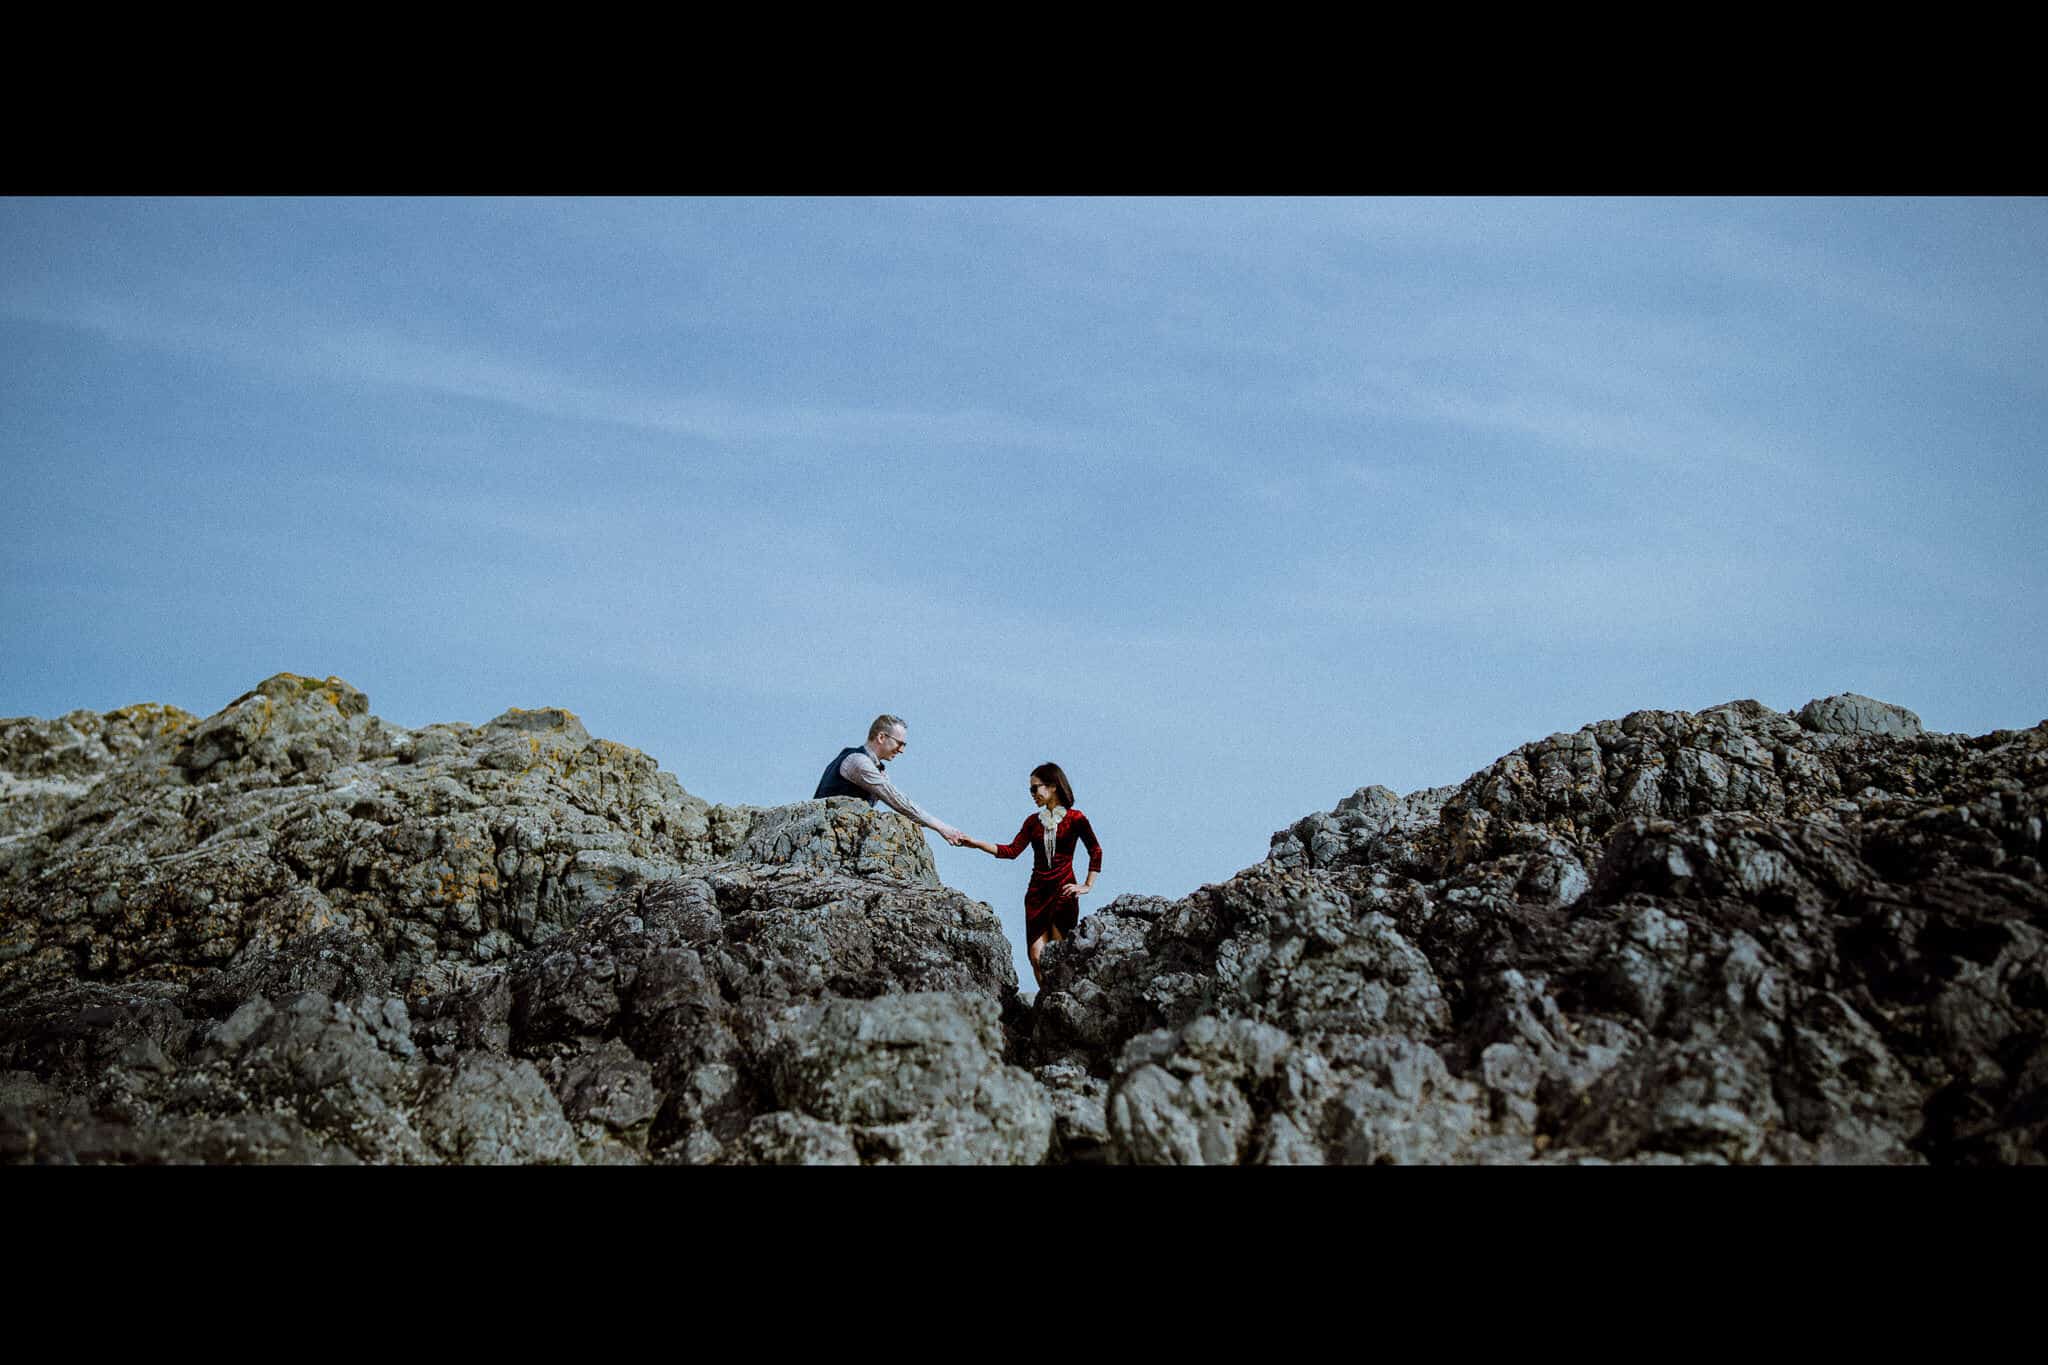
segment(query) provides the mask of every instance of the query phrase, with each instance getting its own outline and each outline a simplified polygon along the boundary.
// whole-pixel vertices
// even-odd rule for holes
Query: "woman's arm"
[[[1088,857],[1085,882],[1078,888],[1077,894],[1083,894],[1092,890],[1102,861],[1102,855],[1099,843],[1086,816],[1077,814],[1075,825],[1076,833],[1088,851]]]
[[[1011,843],[1001,846],[985,845],[986,850],[999,858],[1012,859],[1017,857],[1034,842],[1034,827],[1039,823],[1036,815],[1027,816],[1017,836]]]

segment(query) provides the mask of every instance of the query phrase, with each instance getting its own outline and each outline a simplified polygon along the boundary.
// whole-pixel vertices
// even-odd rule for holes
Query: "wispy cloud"
[[[723,444],[816,449],[895,442],[932,446],[1012,447],[1042,452],[1076,454],[1100,447],[1101,437],[1085,430],[975,407],[929,410],[898,406],[792,405],[740,400],[713,393],[665,393],[582,381],[548,366],[407,337],[386,328],[280,321],[275,309],[262,311],[266,320],[248,329],[95,297],[53,303],[10,300],[3,307],[6,316],[250,368],[289,372],[342,385],[371,384],[488,402],[551,418],[606,424]]]
[[[548,416],[598,422],[718,442],[772,443],[797,441],[866,444],[895,440],[1009,445],[1042,450],[1073,451],[1089,448],[1090,439],[1079,432],[977,408],[934,411],[881,407],[761,405],[710,394],[659,394],[580,382],[547,368],[418,342],[381,330],[355,329],[317,339],[312,352],[314,367],[335,375],[508,405]]]
[[[1747,628],[1759,603],[1775,615],[1771,602],[1783,596],[1784,570],[1734,552],[1628,546],[1528,553],[1497,547],[1460,545],[1432,558],[1404,557],[1370,568],[1326,560],[1303,571],[1303,592],[1289,602],[1287,614],[1299,620],[1320,619],[1359,628],[1453,630],[1494,642],[1543,638],[1559,642],[1653,635],[1695,639],[1710,631]]]
[[[1989,228],[1929,235],[1930,244],[1914,258],[1849,251],[1814,236],[1735,223],[1694,228],[1687,234],[1700,258],[1728,278],[1760,285],[1798,303],[1814,318],[1859,319],[1878,328],[1873,336],[1899,338],[1918,346],[1931,347],[1950,360],[2025,383],[2037,392],[2048,385],[2042,362],[2048,355],[2048,270],[2041,247],[2048,238],[2048,214],[2037,201],[2006,205],[2023,219],[2014,242],[1986,241]]]
[[[1547,449],[1598,454],[1649,467],[1700,468],[1732,462],[1782,472],[1800,467],[1799,451],[1782,443],[1766,446],[1729,419],[1670,400],[1660,404],[1645,403],[1622,392],[1599,394],[1545,383],[1541,375],[1528,375],[1495,387],[1455,377],[1427,378],[1416,366],[1360,365],[1345,379],[1324,379],[1302,389],[1301,399],[1327,412],[1439,424],[1533,438]]]

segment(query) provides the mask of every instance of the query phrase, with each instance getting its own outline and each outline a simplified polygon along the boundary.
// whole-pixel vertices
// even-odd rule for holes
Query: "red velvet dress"
[[[1079,918],[1079,898],[1062,896],[1062,888],[1074,882],[1073,855],[1077,841],[1088,849],[1088,874],[1098,873],[1102,859],[1100,846],[1085,814],[1071,807],[1059,821],[1049,856],[1042,823],[1036,811],[1027,817],[1015,840],[996,849],[998,858],[1017,858],[1028,846],[1034,854],[1034,868],[1025,899],[1027,944],[1056,926],[1063,935],[1071,935]]]

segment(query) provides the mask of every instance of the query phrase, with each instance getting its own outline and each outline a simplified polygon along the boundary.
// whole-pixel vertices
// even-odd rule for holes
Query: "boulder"
[[[1119,897],[1049,956],[1044,986],[1017,1055],[1044,1074],[1078,1066],[1108,1086],[1109,1156],[1127,1162],[1935,1163],[2048,1161],[2038,1107],[2048,1022],[2048,897],[2041,832],[2048,807],[2048,725],[1973,738],[1926,734],[1909,711],[1845,694],[1788,716],[1749,700],[1697,712],[1640,712],[1527,744],[1457,785],[1401,796],[1371,786],[1275,835],[1268,861],[1178,900]]]
[[[511,709],[479,728],[452,723],[409,732],[370,715],[366,696],[339,679],[277,674],[202,722],[160,707],[5,726],[0,751],[45,789],[14,807],[18,821],[39,826],[16,840],[0,869],[0,996],[40,982],[152,975],[174,980],[293,950],[292,945],[339,930],[383,962],[399,991],[446,964],[488,964],[557,935],[614,894],[720,857],[938,883],[923,831],[896,814],[844,799],[765,809],[714,806],[690,794],[644,753],[590,736],[575,715],[559,708]],[[71,799],[58,810],[49,806],[60,779]]]
[[[1798,713],[1799,723],[1815,732],[1856,736],[1872,735],[1892,737],[1913,737],[1923,733],[1920,717],[1912,711],[1853,693],[1847,693],[1809,701]]]
[[[1045,951],[1043,990],[1026,1002],[995,913],[939,883],[921,830],[854,800],[714,807],[560,708],[513,709],[483,725],[387,726],[346,683],[279,674],[203,721],[161,707],[0,722],[1,806],[16,833],[0,835],[0,1160],[41,1163],[716,1164],[2023,1164],[2048,1162],[2048,724],[1974,737],[1925,733],[1912,713],[1848,693],[1784,714],[1749,699],[1691,712],[1640,711],[1523,745],[1458,784],[1406,794],[1370,785],[1276,833],[1265,861],[1183,896],[1121,895]]]

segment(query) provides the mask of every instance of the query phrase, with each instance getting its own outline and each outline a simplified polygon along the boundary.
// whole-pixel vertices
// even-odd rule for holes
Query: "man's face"
[[[872,740],[874,750],[878,758],[884,761],[894,760],[907,746],[907,733],[903,725],[892,726]]]

